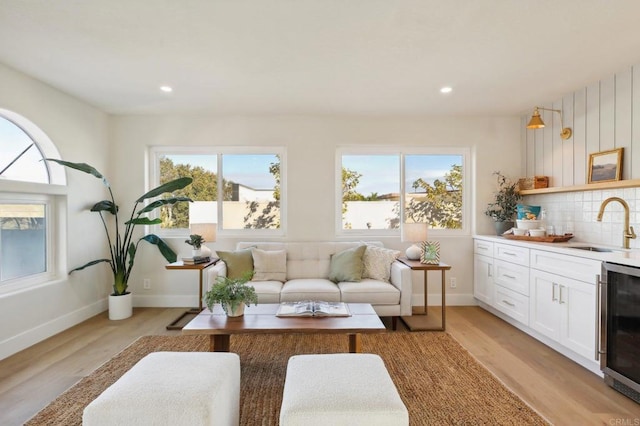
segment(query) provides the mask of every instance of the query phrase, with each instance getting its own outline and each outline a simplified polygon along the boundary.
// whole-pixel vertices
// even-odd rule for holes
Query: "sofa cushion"
[[[252,248],[252,254],[254,270],[254,275],[251,281],[277,281],[284,282],[286,279],[286,250],[262,250],[258,248]]]
[[[247,284],[254,288],[258,297],[258,304],[275,303],[280,303],[280,293],[283,287],[283,283],[279,281],[252,281]]]
[[[336,302],[340,302],[340,291],[337,285],[326,279],[319,278],[317,279],[309,278],[311,279],[295,279],[287,281],[283,286],[280,297],[280,302],[290,302],[306,300],[318,300]]]
[[[368,279],[364,279],[360,282],[341,282],[337,284],[341,294],[341,301],[347,303],[369,303],[375,305],[397,305],[400,300],[400,293],[399,289],[389,283],[378,280]]]
[[[369,245],[367,245],[363,257],[363,271],[362,278],[370,278],[387,282],[389,282],[391,265],[400,255],[400,251]]]
[[[230,251],[216,251],[218,257],[223,261],[224,261],[227,267],[227,271],[226,276],[231,279],[236,279],[244,277],[249,272],[253,271],[253,258],[251,249],[242,249],[244,250]]]
[[[363,264],[363,255],[366,249],[366,245],[363,245],[345,250],[331,255],[329,278],[332,281],[336,283],[346,281],[356,282],[362,280]]]

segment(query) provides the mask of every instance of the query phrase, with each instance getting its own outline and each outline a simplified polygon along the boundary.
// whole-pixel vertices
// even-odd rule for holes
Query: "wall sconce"
[[[562,114],[561,110],[545,108],[543,107],[535,107],[533,114],[527,126],[527,129],[535,129],[544,128],[545,124],[540,116],[539,110],[542,110],[556,112],[560,114],[561,123],[562,129],[560,135],[563,140],[569,139],[572,135],[572,129],[567,127],[565,128],[563,124]]]

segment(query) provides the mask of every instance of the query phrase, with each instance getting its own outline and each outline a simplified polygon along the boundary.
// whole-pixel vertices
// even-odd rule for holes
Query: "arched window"
[[[56,222],[55,218],[59,203],[57,199],[60,191],[54,184],[65,185],[64,173],[52,171],[44,158],[60,158],[57,149],[45,133],[29,120],[11,111],[0,109],[0,294],[30,285],[45,282],[55,277],[56,258],[54,254],[60,246],[54,240]]]

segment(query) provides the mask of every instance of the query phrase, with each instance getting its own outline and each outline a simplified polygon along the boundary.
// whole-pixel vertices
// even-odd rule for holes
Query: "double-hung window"
[[[286,200],[285,181],[285,152],[283,148],[276,147],[154,147],[150,149],[151,167],[151,187],[158,185],[179,177],[193,177],[193,183],[174,195],[191,197],[194,203],[179,203],[173,206],[166,206],[160,210],[161,225],[155,231],[164,236],[184,236],[193,223],[216,223],[220,234],[225,235],[252,233],[252,235],[283,235],[285,227],[284,204]]]
[[[65,184],[64,174],[50,169],[44,158],[49,157],[59,158],[57,151],[48,137],[36,126],[24,117],[10,111],[0,109],[0,293],[5,293],[48,281],[55,277],[57,260],[55,253],[61,251],[64,247],[58,235],[57,217],[61,204],[58,199],[59,195],[64,192],[58,184]]]
[[[427,223],[430,230],[442,235],[454,235],[469,232],[470,227],[468,210],[469,200],[469,150],[465,148],[394,148],[390,149],[358,147],[346,147],[338,149],[336,173],[336,197],[338,209],[337,234],[342,235],[356,234],[373,235],[397,235],[402,223]]]

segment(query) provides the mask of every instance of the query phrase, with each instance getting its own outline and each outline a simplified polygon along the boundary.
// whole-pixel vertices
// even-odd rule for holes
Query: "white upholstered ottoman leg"
[[[190,352],[158,352],[147,355],[85,408],[83,415],[83,426],[104,425],[239,425],[240,373],[239,355],[232,353]]]
[[[386,369],[383,360],[376,354],[324,354],[322,355],[300,355],[291,357],[288,362],[280,418],[280,426],[345,425],[380,425],[388,426],[409,424],[408,412],[400,397],[394,384]]]

